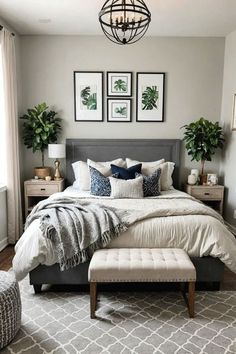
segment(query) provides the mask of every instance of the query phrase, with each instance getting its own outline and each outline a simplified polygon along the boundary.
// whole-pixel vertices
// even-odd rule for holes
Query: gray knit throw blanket
[[[25,229],[36,219],[40,219],[40,228],[44,236],[51,240],[54,244],[58,263],[61,271],[74,267],[79,264],[88,261],[96,249],[103,248],[114,238],[127,229],[127,225],[122,220],[127,212],[126,211],[103,206],[90,202],[78,201],[78,199],[69,197],[63,197],[58,199],[47,199],[42,201],[36,205],[26,220]]]

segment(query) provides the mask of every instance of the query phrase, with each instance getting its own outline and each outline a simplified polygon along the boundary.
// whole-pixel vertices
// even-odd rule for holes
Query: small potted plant
[[[50,174],[50,167],[44,167],[44,153],[48,146],[48,144],[56,142],[59,134],[61,130],[61,118],[56,117],[57,115],[56,111],[48,110],[47,103],[42,103],[32,108],[27,110],[27,114],[25,114],[20,118],[25,120],[23,124],[23,137],[24,143],[28,149],[32,147],[33,153],[40,150],[42,158],[42,166],[34,168],[35,176],[38,176],[40,178],[44,178]]]
[[[189,155],[192,156],[191,161],[201,161],[201,168],[200,183],[203,184],[204,182],[204,169],[206,161],[211,161],[213,156],[218,148],[222,149],[224,145],[223,129],[219,126],[219,122],[214,123],[207,120],[202,117],[198,121],[190,123],[189,125],[185,125],[181,128],[185,128],[184,136],[185,146]]]

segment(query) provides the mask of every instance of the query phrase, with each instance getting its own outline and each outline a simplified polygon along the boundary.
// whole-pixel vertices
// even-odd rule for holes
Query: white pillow
[[[126,167],[126,162],[122,159],[120,158],[115,160],[106,162],[96,162],[89,159],[88,158],[87,163],[83,161],[78,161],[72,164],[73,172],[74,170],[75,180],[72,187],[80,189],[82,191],[86,191],[90,190],[90,176],[89,169],[88,165],[89,165],[95,168],[100,172],[106,176],[108,176],[112,174],[110,166],[112,163],[121,167]]]
[[[140,162],[135,160],[129,159],[131,158],[126,158],[127,168],[131,167],[140,163],[142,163],[142,174],[147,175],[147,176],[152,174],[159,168],[161,164],[165,162],[164,158],[156,161],[148,162]]]
[[[111,186],[111,197],[116,198],[143,198],[143,177],[141,176],[134,179],[126,180],[118,179],[113,177],[109,177],[110,182]]]
[[[117,166],[126,168],[126,161],[125,161],[121,158],[115,160],[106,162],[96,162],[92,160],[88,159],[87,158],[87,162],[88,166],[90,166],[96,169],[106,177],[110,176],[112,173],[111,168],[111,164],[117,165]]]
[[[73,162],[72,167],[74,172],[75,180],[73,184],[73,187],[76,188],[81,189],[79,190],[85,191],[90,189],[90,182],[89,177],[88,166],[86,162],[82,161],[78,161],[74,163]]]
[[[173,181],[172,176],[174,169],[175,163],[171,162],[165,162],[158,166],[161,168],[161,174],[160,181],[161,191],[166,191],[172,189],[173,189]]]

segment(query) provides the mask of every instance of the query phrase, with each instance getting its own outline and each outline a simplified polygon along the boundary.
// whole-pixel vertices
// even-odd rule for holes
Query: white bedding
[[[219,219],[206,215],[185,215],[183,216],[177,216],[155,217],[140,221],[131,226],[128,230],[112,241],[109,245],[110,248],[115,248],[122,247],[126,248],[135,247],[144,247],[148,248],[159,247],[172,247],[181,248],[187,251],[190,256],[210,256],[220,258],[230,269],[236,273],[236,239]],[[41,233],[39,226],[39,221],[35,220],[24,233],[18,242],[15,248],[16,254],[13,260],[13,267],[17,280],[23,279],[29,272],[40,264],[53,265],[56,261],[53,245],[50,240],[44,238]],[[187,194],[176,190],[170,190],[162,193],[159,197],[136,199],[113,199],[109,197],[98,197],[92,196],[87,192],[82,192],[69,186],[64,192],[55,194],[51,198],[56,198],[61,195],[92,199],[93,202],[100,203],[124,209],[145,210],[154,210],[158,203],[172,203],[185,205],[188,208],[189,203],[199,203]]]

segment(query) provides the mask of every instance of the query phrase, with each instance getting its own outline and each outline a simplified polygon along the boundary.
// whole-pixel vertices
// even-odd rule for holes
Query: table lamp
[[[58,159],[61,158],[65,158],[66,154],[65,153],[65,144],[49,144],[48,147],[48,157],[50,158],[54,158],[56,159],[54,163],[55,165],[54,180],[61,180],[62,178],[61,174],[59,169],[60,163]]]

